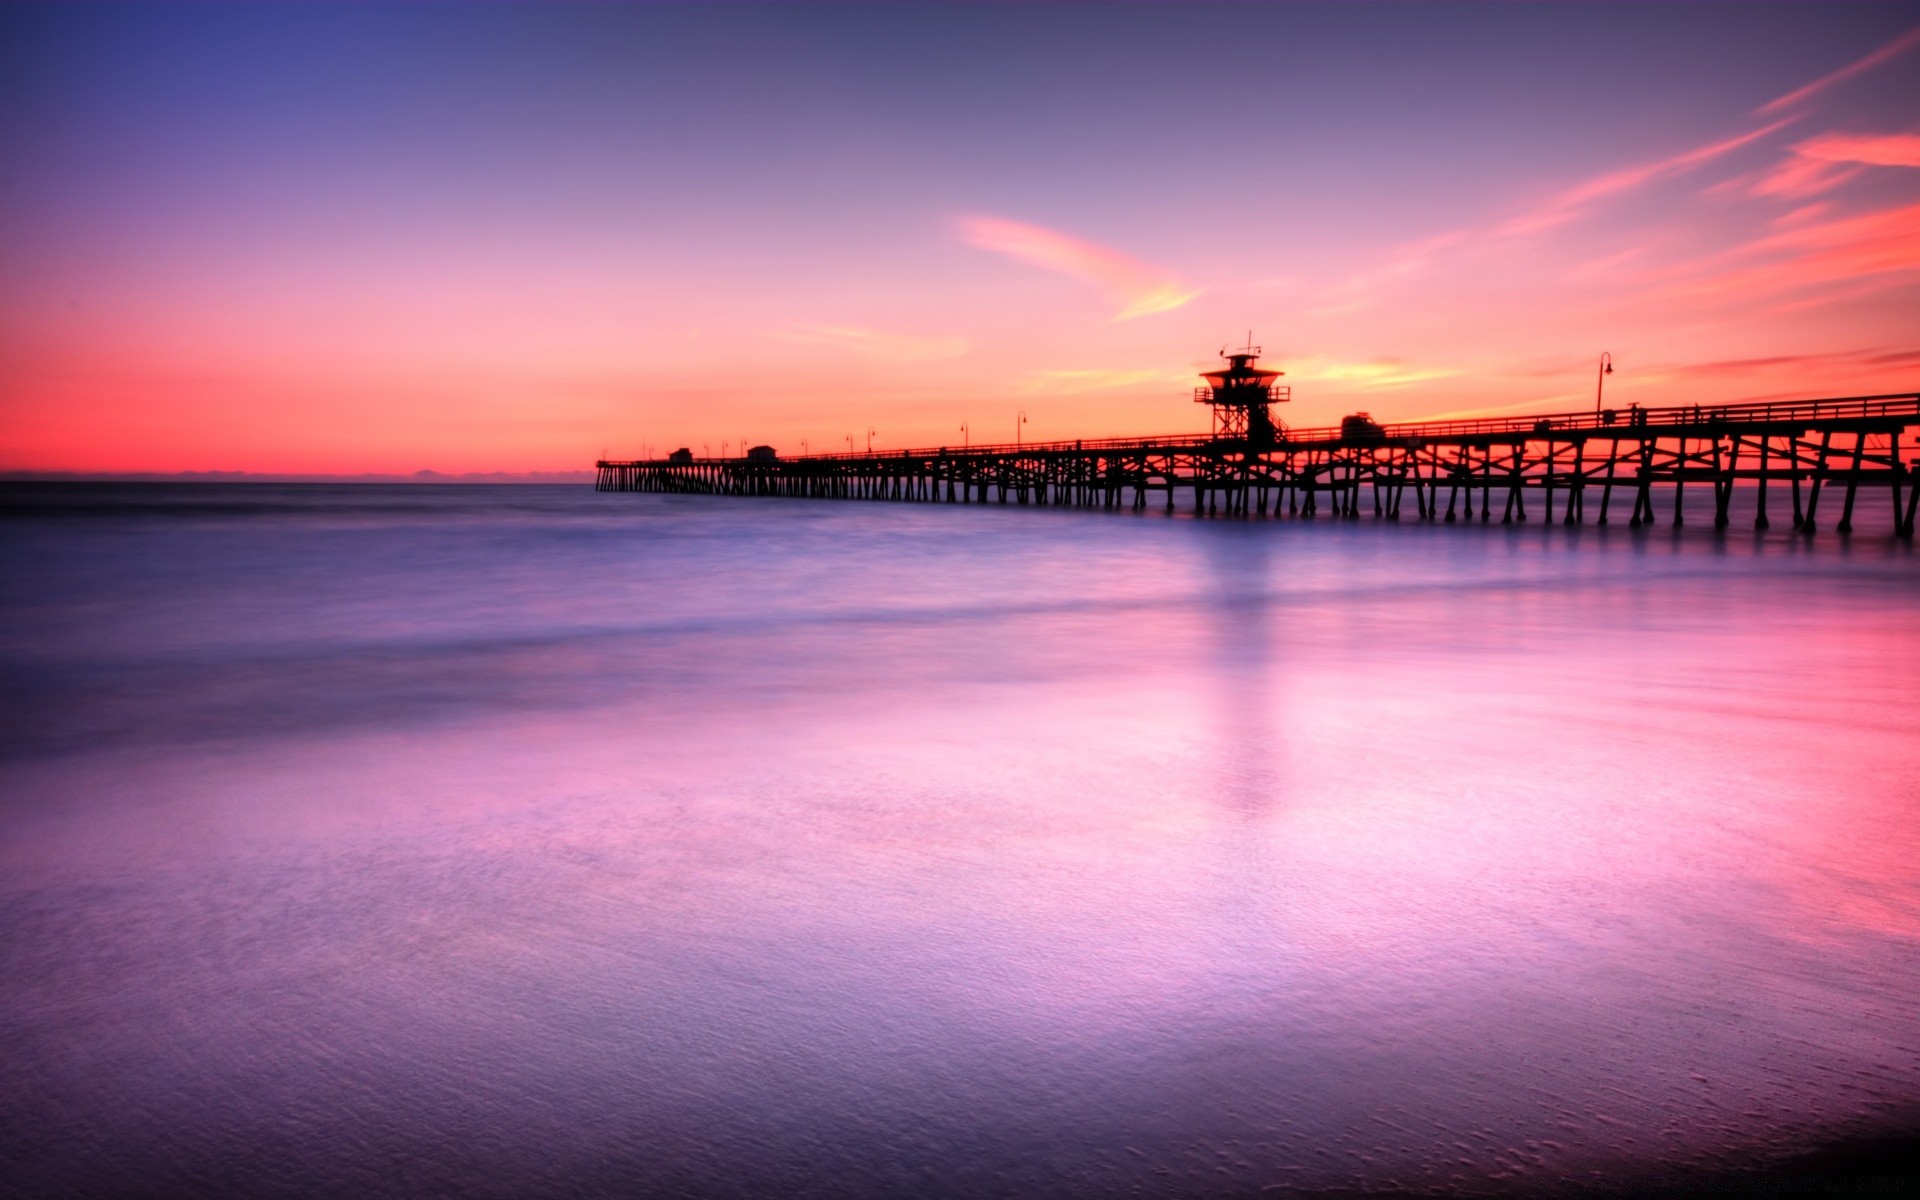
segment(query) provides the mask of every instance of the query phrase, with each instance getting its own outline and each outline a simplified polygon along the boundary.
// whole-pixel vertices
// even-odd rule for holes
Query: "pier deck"
[[[1793,528],[1816,530],[1825,494],[1842,489],[1836,530],[1849,532],[1860,489],[1889,488],[1896,535],[1914,536],[1920,448],[1906,433],[1920,427],[1920,392],[1782,403],[1615,410],[1499,419],[1386,424],[1356,433],[1335,428],[1276,430],[1271,440],[1195,435],[932,448],[780,458],[687,458],[597,462],[597,488],[603,491],[1048,505],[1143,510],[1156,503],[1173,512],[1184,489],[1194,512],[1206,515],[1359,516],[1365,506],[1379,519],[1400,520],[1410,495],[1416,520],[1526,521],[1532,511],[1547,521],[1605,524],[1625,506],[1628,525],[1652,524],[1664,508],[1679,526],[1688,485],[1712,489],[1715,526],[1729,525],[1736,482],[1755,482],[1748,511],[1756,528],[1771,525],[1770,507],[1790,503]]]

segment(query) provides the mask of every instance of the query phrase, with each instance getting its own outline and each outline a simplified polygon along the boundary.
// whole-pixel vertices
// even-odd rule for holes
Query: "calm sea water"
[[[1251,1195],[1296,1190],[1519,1192],[1758,1168],[1837,1140],[1920,1131],[1920,561],[1873,509],[1852,539],[1710,531],[1175,519],[1026,509],[596,495],[584,488],[7,486],[0,507],[0,1177],[25,1194],[945,1196]]]

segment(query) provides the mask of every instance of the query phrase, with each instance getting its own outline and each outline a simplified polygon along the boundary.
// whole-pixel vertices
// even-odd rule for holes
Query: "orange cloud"
[[[961,237],[971,245],[1005,255],[1027,264],[1080,279],[1105,291],[1124,307],[1111,319],[1120,321],[1179,308],[1200,294],[1200,289],[1188,289],[1164,272],[1120,252],[1041,227],[989,216],[972,216],[960,220]]]
[[[1847,79],[1874,69],[1920,47],[1920,27],[1915,27],[1862,58],[1812,82],[1775,99],[1755,110],[1757,114],[1767,115],[1787,109]]]

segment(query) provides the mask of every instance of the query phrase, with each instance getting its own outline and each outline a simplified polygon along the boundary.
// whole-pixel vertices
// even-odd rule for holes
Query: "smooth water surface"
[[[1352,522],[1224,521],[1009,508],[599,495],[582,488],[7,486],[0,498],[0,1175],[28,1195],[1250,1195],[1326,1189],[1517,1192],[1761,1167],[1820,1144],[1920,1127],[1920,558],[1886,536]]]

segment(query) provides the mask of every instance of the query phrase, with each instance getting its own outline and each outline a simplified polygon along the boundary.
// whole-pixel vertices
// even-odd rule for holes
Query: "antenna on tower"
[[[1229,364],[1218,370],[1201,373],[1208,385],[1195,389],[1195,402],[1211,405],[1214,411],[1214,437],[1219,440],[1242,442],[1251,447],[1270,448],[1284,431],[1284,426],[1274,420],[1269,406],[1290,400],[1290,388],[1273,382],[1283,375],[1283,371],[1257,366],[1260,348],[1254,345],[1249,329],[1246,347],[1230,354],[1223,348],[1221,355]]]

